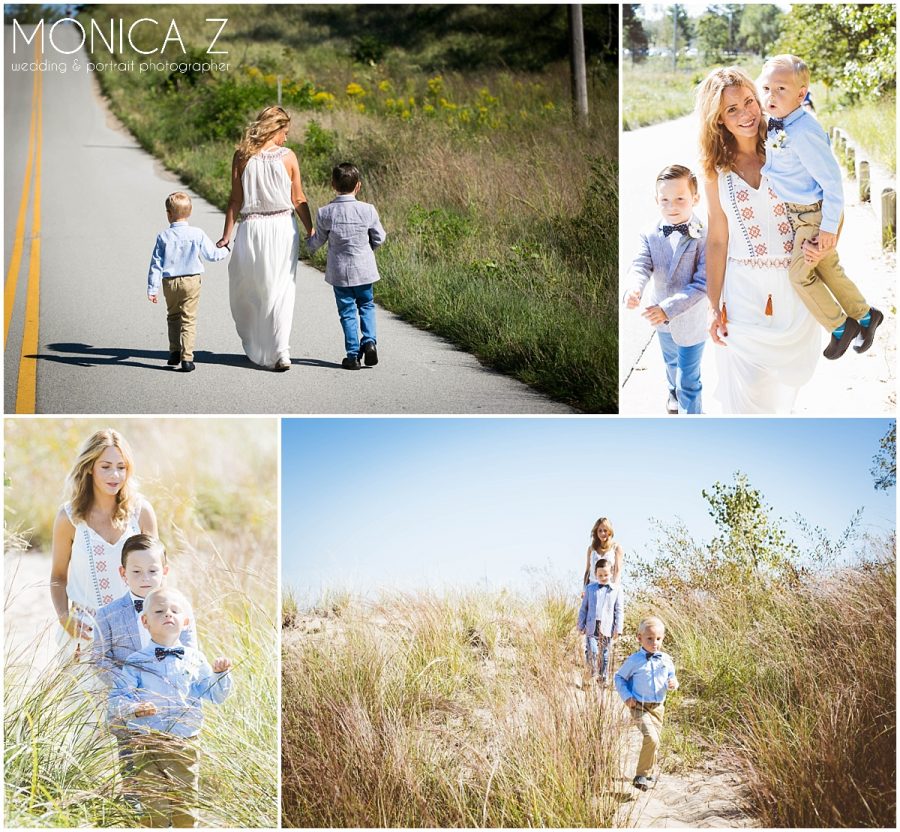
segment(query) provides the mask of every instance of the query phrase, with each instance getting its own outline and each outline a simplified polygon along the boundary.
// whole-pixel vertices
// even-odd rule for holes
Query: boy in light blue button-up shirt
[[[664,702],[668,691],[677,689],[678,683],[672,658],[659,650],[665,635],[665,626],[662,620],[656,617],[648,617],[640,622],[637,637],[642,648],[626,659],[616,674],[614,680],[616,689],[630,711],[633,719],[643,737],[637,770],[633,785],[640,790],[647,790],[654,779],[651,773],[655,763],[664,716]]]
[[[166,298],[169,348],[168,366],[175,366],[181,363],[182,372],[190,372],[196,368],[193,362],[196,331],[196,320],[200,297],[201,275],[204,271],[201,258],[211,262],[222,260],[229,255],[228,247],[218,248],[201,229],[192,227],[187,223],[193,209],[190,198],[185,192],[174,192],[167,197],[165,205],[170,227],[158,235],[153,251],[147,281],[147,294],[150,301],[157,304],[160,285]]]
[[[793,286],[813,316],[832,335],[823,355],[829,359],[838,359],[856,339],[854,350],[862,354],[872,345],[876,330],[883,320],[883,313],[869,305],[855,284],[844,272],[835,248],[840,230],[844,205],[841,171],[832,151],[828,137],[816,118],[802,107],[809,85],[809,69],[801,59],[792,55],[780,55],[766,60],[758,83],[767,122],[766,161],[762,170],[780,200],[784,200],[795,235],[792,248],[786,252],[790,257],[789,275]],[[802,246],[807,240],[817,244],[819,250],[829,252],[814,267],[806,263]]]
[[[199,749],[193,741],[199,733],[202,721],[202,700],[220,704],[232,692],[231,661],[221,656],[210,666],[200,651],[180,643],[181,632],[188,625],[190,607],[183,595],[175,590],[163,587],[148,594],[144,600],[141,621],[150,634],[150,644],[129,656],[116,679],[109,697],[110,724],[123,727],[130,733],[134,782],[129,790],[138,797],[151,826],[196,826],[199,797]]]

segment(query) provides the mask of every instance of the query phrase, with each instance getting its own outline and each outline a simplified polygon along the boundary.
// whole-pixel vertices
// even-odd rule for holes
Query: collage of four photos
[[[896,144],[897,21],[894,3],[571,4],[5,4],[4,9],[4,482],[3,828],[668,828],[895,828],[896,808]]]

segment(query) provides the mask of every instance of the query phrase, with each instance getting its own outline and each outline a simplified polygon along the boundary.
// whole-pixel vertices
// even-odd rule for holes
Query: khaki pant
[[[163,290],[167,306],[169,352],[180,352],[182,361],[193,361],[197,312],[199,304],[201,284],[201,274],[162,279]]]
[[[137,796],[144,808],[143,826],[158,828],[172,826],[178,828],[192,828],[199,825],[199,774],[200,756],[199,751],[190,741],[169,735],[154,734],[136,736],[131,739],[131,770],[126,791]]]
[[[648,776],[654,768],[662,730],[664,714],[664,704],[645,703],[631,708],[631,716],[643,737],[637,768],[636,776]]]
[[[786,203],[789,217],[795,233],[794,245],[789,272],[790,281],[812,315],[829,333],[843,324],[848,317],[860,320],[869,312],[869,306],[856,286],[846,274],[840,263],[836,248],[831,251],[813,267],[806,263],[803,255],[802,244],[819,234],[822,217],[820,202],[809,205]]]

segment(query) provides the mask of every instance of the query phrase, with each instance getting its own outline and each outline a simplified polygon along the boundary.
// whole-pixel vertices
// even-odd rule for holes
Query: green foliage
[[[414,205],[409,211],[407,218],[407,229],[417,237],[423,252],[428,256],[438,256],[458,245],[461,240],[473,233],[473,225],[470,217],[452,209],[442,208],[427,210],[419,205]]]
[[[631,58],[633,63],[640,62],[645,58],[649,43],[649,39],[638,12],[640,8],[639,4],[625,3],[622,7],[622,23],[623,31],[622,40],[623,46],[631,51]]]
[[[871,471],[874,481],[875,490],[887,490],[896,486],[896,422],[893,422],[879,443],[879,449],[873,458],[873,466]]]
[[[764,57],[774,53],[772,47],[779,37],[782,29],[784,14],[777,6],[768,4],[748,4],[744,9],[740,22],[739,35],[742,44],[750,51],[757,56]]]
[[[896,7],[891,4],[794,4],[785,19],[782,35],[773,51],[797,54],[808,63],[813,81],[820,81],[839,88],[852,100],[881,96],[896,89]]]
[[[351,55],[356,62],[369,64],[374,66],[382,61],[387,50],[386,44],[377,37],[370,34],[364,34],[353,39],[351,46]]]
[[[729,27],[727,18],[713,11],[708,11],[699,17],[696,23],[697,41],[704,60],[710,63],[722,62],[724,53],[730,48],[729,37]]]
[[[246,125],[258,111],[272,102],[272,91],[267,87],[255,84],[239,83],[234,77],[207,82],[193,101],[188,100],[186,107],[196,110],[196,128],[201,138],[207,140],[226,140],[235,142],[240,139]],[[186,105],[182,99],[181,106]]]

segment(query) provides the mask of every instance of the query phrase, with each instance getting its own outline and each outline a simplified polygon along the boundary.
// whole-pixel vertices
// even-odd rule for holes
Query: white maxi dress
[[[280,359],[290,360],[290,341],[295,299],[295,273],[299,250],[299,237],[291,201],[291,183],[284,162],[286,147],[261,151],[249,159],[242,174],[243,204],[228,269],[231,312],[246,355],[255,364],[272,369]]]
[[[723,412],[731,414],[790,414],[799,389],[812,378],[822,348],[822,332],[790,284],[788,269],[795,238],[784,204],[777,197],[764,175],[758,189],[753,188],[734,172],[719,174],[719,199],[728,221],[728,244],[723,291],[728,333],[725,347],[715,346],[719,379],[716,396],[722,403]]]

